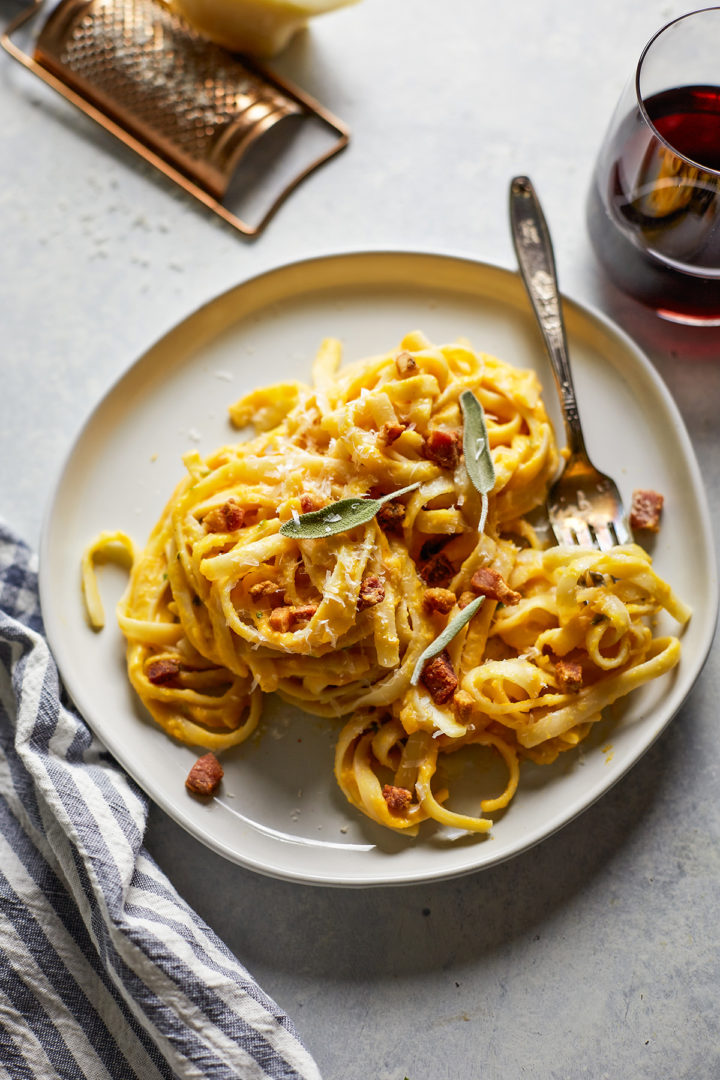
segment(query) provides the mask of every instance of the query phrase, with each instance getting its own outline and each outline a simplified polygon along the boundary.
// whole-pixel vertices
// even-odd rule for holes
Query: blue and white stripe
[[[0,524],[0,1080],[175,1080],[319,1080],[320,1074],[291,1023],[205,923],[187,906],[142,846],[148,806],[145,798],[68,704],[42,631],[34,556]]]

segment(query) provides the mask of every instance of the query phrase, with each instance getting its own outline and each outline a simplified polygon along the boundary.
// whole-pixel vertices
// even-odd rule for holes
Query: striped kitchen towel
[[[184,902],[141,845],[149,804],[68,703],[42,631],[35,559],[10,531],[0,525],[0,1080],[158,1080],[172,1077],[220,1080],[319,1080],[319,1073],[288,1018],[262,990],[220,940]]]

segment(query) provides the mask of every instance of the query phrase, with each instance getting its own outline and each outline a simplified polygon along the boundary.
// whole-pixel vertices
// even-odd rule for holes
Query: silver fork
[[[570,364],[551,239],[541,206],[529,177],[519,176],[512,180],[510,190],[510,215],[512,236],[521,274],[547,348],[562,406],[569,457],[561,474],[550,489],[547,502],[548,517],[557,543],[564,545],[594,546],[602,550],[632,541],[621,496],[614,481],[595,467],[589,459],[583,436]]]

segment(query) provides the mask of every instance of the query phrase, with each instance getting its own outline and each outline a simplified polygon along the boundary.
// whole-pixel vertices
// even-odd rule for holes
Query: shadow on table
[[[702,371],[702,365],[720,361],[720,326],[682,325],[658,316],[654,311],[621,292],[599,270],[594,273],[594,284],[597,294],[595,304],[625,331],[647,354],[660,367],[662,375],[666,367],[673,368],[675,364],[688,365],[699,375]]]

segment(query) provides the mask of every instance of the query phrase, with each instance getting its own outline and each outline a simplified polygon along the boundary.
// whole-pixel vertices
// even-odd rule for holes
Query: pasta
[[[171,496],[144,550],[134,558],[129,584],[118,610],[130,681],[152,716],[169,734],[189,744],[220,752],[247,739],[259,724],[264,694],[274,693],[302,710],[341,722],[335,761],[336,780],[349,802],[376,823],[413,834],[427,818],[463,831],[488,832],[492,813],[509,806],[517,788],[523,758],[547,764],[585,738],[608,705],[678,664],[680,640],[653,634],[653,618],[663,609],[682,625],[691,612],[653,571],[649,555],[634,543],[603,552],[581,548],[542,548],[532,522],[560,460],[536,375],[474,351],[465,340],[437,347],[415,331],[388,353],[343,366],[340,342],[324,340],[313,366],[312,385],[290,382],[255,390],[229,408],[234,425],[256,429],[251,437],[222,447],[204,460],[195,450],[184,457],[187,472]],[[507,769],[505,789],[480,800],[481,816],[454,810],[446,766],[454,752],[471,745],[491,748]],[[485,419],[476,456],[491,469],[487,491],[479,489],[468,455],[468,393]],[[85,595],[94,596],[93,559],[112,543],[131,551],[121,534],[104,534],[85,552]]]

